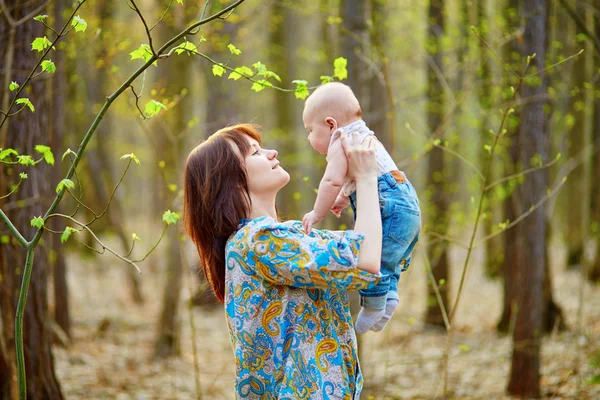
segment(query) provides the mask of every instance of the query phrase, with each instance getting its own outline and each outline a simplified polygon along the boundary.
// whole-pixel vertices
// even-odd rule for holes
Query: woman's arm
[[[371,137],[367,138],[362,145],[357,145],[358,135],[353,132],[351,139],[354,143],[350,143],[343,134],[341,140],[348,162],[348,175],[354,178],[356,185],[357,207],[357,216],[354,230],[363,234],[365,239],[362,243],[357,267],[365,271],[378,274],[380,270],[382,239],[382,227],[378,196],[377,179],[377,165],[375,155],[375,143]]]

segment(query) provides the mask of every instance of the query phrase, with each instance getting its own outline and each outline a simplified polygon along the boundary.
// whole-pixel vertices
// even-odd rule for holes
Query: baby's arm
[[[335,140],[329,149],[327,159],[328,163],[323,177],[319,185],[317,197],[314,207],[315,216],[319,219],[324,218],[331,209],[343,185],[348,169],[347,159],[341,144],[341,140]]]

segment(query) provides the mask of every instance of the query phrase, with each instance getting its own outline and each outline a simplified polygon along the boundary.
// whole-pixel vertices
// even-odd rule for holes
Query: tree
[[[428,58],[427,67],[427,101],[426,106],[428,129],[433,132],[442,125],[445,107],[443,89],[440,76],[443,72],[442,50],[440,45],[442,36],[444,32],[444,0],[430,0],[428,14],[429,25],[427,39]],[[447,172],[444,167],[444,151],[438,147],[434,147],[427,156],[428,171],[427,176],[427,191],[430,195],[430,201],[428,205],[428,223],[433,231],[443,235],[447,234],[448,224],[447,210],[448,206],[447,196],[445,192],[444,175]],[[449,262],[446,242],[439,242],[427,246],[427,254],[434,279],[440,285],[439,289],[444,307],[448,310],[448,276]],[[427,324],[440,326],[444,326],[444,322],[441,307],[437,302],[433,285],[428,285],[428,295],[426,316],[425,320]]]
[[[62,393],[54,371],[54,362],[51,348],[52,334],[48,320],[48,300],[47,281],[50,270],[49,259],[41,254],[33,260],[29,291],[29,302],[25,308],[22,322],[24,329],[23,345],[25,362],[27,366],[27,391],[32,399],[63,399]],[[0,399],[16,399],[18,395],[17,378],[17,353],[15,349],[15,319],[19,293],[24,273],[25,255],[20,244],[14,238],[9,242],[0,246],[0,299],[2,338],[0,355]],[[2,87],[5,94],[7,85],[3,84],[12,80],[22,83],[33,65],[37,62],[39,55],[31,49],[31,44],[36,37],[43,37],[45,29],[42,24],[31,22],[31,18],[39,13],[42,0],[23,3],[18,1],[2,2],[3,21],[0,25],[0,43],[6,44],[3,62]],[[27,238],[33,237],[37,229],[30,225],[31,217],[43,214],[53,196],[54,188],[48,177],[53,175],[51,166],[45,163],[26,169],[20,165],[8,165],[2,162],[0,170],[0,193],[5,194],[11,192],[11,186],[19,181],[19,173],[26,171],[28,178],[15,194],[0,203],[1,207],[23,236]],[[57,139],[50,138],[45,128],[49,122],[52,108],[49,99],[45,94],[49,87],[49,82],[45,80],[35,80],[29,86],[29,98],[35,99],[35,114],[20,112],[8,120],[3,127],[0,147],[18,149],[19,154],[34,154],[34,145],[47,145]],[[7,97],[1,106],[3,110],[8,110]],[[51,242],[47,242],[42,246],[48,251]],[[17,25],[17,21],[27,16],[26,20]],[[16,205],[23,201],[22,208]]]
[[[546,223],[543,205],[516,226],[516,234],[518,238],[515,272],[508,283],[518,288],[516,323],[513,338],[513,348],[510,377],[507,389],[508,394],[525,397],[538,397],[540,393],[540,354],[544,298],[543,292],[546,256]],[[523,53],[524,57],[536,55],[531,61],[531,72],[539,72],[542,79],[535,83],[527,82],[522,90],[522,97],[532,99],[523,105],[521,112],[521,124],[519,130],[519,162],[521,166],[528,166],[533,156],[539,154],[544,160],[547,152],[546,114],[544,108],[547,85],[544,71],[545,65],[547,14],[547,3],[542,0],[524,0],[525,27],[523,38]],[[527,178],[527,184],[517,187],[518,206],[520,213],[528,210],[548,188],[548,175],[546,169],[531,173]]]
[[[593,103],[593,130],[592,147],[593,151],[592,162],[592,173],[591,182],[593,182],[591,189],[591,195],[592,201],[591,210],[592,225],[596,240],[596,252],[591,267],[588,272],[588,278],[592,281],[600,281],[600,188],[597,182],[600,182],[600,82],[596,78],[595,85]],[[595,36],[596,39],[600,38],[600,18],[598,14],[594,14]],[[600,65],[600,51],[596,51],[594,59],[596,65]],[[594,2],[596,9],[600,9],[600,1],[597,0]]]

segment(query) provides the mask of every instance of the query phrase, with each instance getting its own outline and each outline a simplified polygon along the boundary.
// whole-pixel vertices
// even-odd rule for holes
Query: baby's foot
[[[359,313],[355,326],[356,332],[359,334],[363,334],[373,327],[374,324],[381,320],[385,313],[386,309],[379,310],[375,310],[363,307]]]
[[[391,318],[395,311],[399,303],[398,299],[388,299],[386,302],[386,306],[384,315],[382,316],[380,320],[375,323],[370,329],[371,331],[378,332],[382,330],[387,324]]]

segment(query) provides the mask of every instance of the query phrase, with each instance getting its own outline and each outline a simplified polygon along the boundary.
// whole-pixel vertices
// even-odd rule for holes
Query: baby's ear
[[[326,123],[330,128],[330,130],[337,130],[338,126],[337,121],[332,117],[326,117],[325,121]]]

